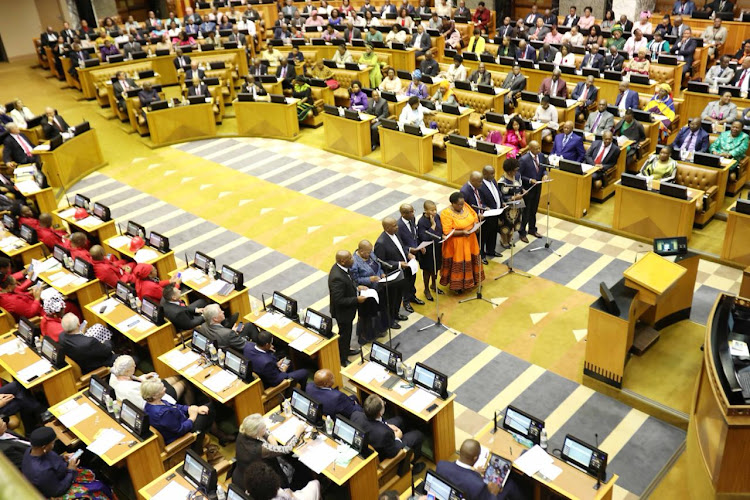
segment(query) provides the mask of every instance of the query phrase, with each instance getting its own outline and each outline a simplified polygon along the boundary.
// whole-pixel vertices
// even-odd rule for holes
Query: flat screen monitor
[[[84,121],[74,126],[74,135],[77,136],[83,134],[83,133],[88,131],[91,129],[90,124],[88,121]]]
[[[25,224],[22,224],[19,231],[19,236],[29,244],[32,245],[38,242],[38,238],[37,233],[35,229]]]
[[[112,388],[99,377],[96,375],[92,375],[90,380],[89,391],[89,397],[95,402],[101,406],[106,407],[105,397],[108,393],[113,400],[116,399],[114,388]]]
[[[608,455],[599,449],[584,442],[568,434],[565,438],[563,444],[561,451],[561,459],[583,470],[590,475],[604,481],[605,477]]]
[[[236,270],[226,265],[223,265],[221,271],[220,275],[220,279],[228,283],[234,284],[234,290],[241,290],[243,286],[244,277],[242,272]]]
[[[397,364],[402,360],[402,355],[399,351],[390,348],[381,343],[373,341],[369,360],[375,362],[395,373],[397,370]]]
[[[413,380],[415,384],[437,395],[443,399],[447,398],[448,394],[447,387],[447,376],[419,362],[417,362],[414,369]]]
[[[345,109],[344,112],[344,117],[351,120],[356,121],[361,121],[361,119],[358,111],[349,109]]]
[[[86,209],[88,209],[90,204],[90,200],[89,198],[85,196],[80,194],[76,194],[74,198],[74,206],[79,207]]]
[[[305,327],[327,338],[332,337],[332,318],[308,307],[307,308],[305,313],[304,322]]]
[[[382,119],[381,118],[380,123],[384,128],[391,130],[399,130],[398,122],[394,120],[386,119]]]
[[[621,174],[621,184],[624,186],[644,190],[648,190],[648,185],[647,180],[645,177],[638,175],[626,173]]]
[[[140,439],[147,437],[150,433],[149,426],[149,416],[129,400],[123,400],[122,405],[120,419],[120,423],[133,434]]]
[[[156,325],[161,325],[163,322],[163,314],[162,309],[158,303],[148,297],[144,296],[142,301],[141,310],[142,315],[147,319]]]
[[[444,103],[441,107],[441,111],[445,113],[456,115],[460,115],[460,110],[458,105]]]
[[[45,358],[56,368],[61,368],[65,363],[65,357],[60,345],[50,337],[44,336],[42,342],[41,355]]]
[[[65,258],[70,257],[70,251],[60,245],[56,245],[53,249],[53,256],[59,263],[64,263]]]
[[[660,185],[659,192],[660,194],[684,200],[688,198],[687,188],[684,186],[669,182],[661,182]]]
[[[192,340],[192,349],[201,353],[206,352],[210,342],[208,338],[204,335],[196,330],[194,330]]]
[[[200,457],[197,453],[192,450],[188,450],[184,462],[182,470],[182,475],[194,484],[200,489],[204,490],[210,495],[215,494],[217,487],[217,471],[209,464]]]
[[[73,272],[78,275],[87,279],[93,279],[94,275],[93,265],[89,262],[77,256],[74,261]]]
[[[194,105],[199,104],[203,104],[207,102],[206,99],[210,99],[210,97],[208,97],[200,95],[195,95],[197,96],[188,96],[188,100],[189,104]]]
[[[151,231],[148,241],[149,246],[156,249],[161,253],[165,253],[169,252],[169,240],[167,237],[155,232],[156,231]]]
[[[677,237],[659,238],[655,238],[653,242],[653,251],[660,256],[664,256],[683,255],[687,253],[687,237],[675,236]]]
[[[24,317],[20,317],[18,321],[17,330],[18,336],[30,347],[35,348],[35,339],[38,333],[35,327],[28,319]]]
[[[273,293],[271,306],[277,311],[290,319],[294,319],[298,317],[297,301],[275,290]]]
[[[129,305],[129,295],[133,293],[131,286],[124,282],[118,281],[115,288],[115,298],[127,305]]]
[[[421,128],[417,125],[408,124],[404,124],[403,126],[404,132],[412,135],[419,136],[423,136]]]
[[[541,432],[544,428],[544,422],[539,420],[532,416],[514,407],[509,405],[506,410],[503,422],[503,428],[509,431],[517,434],[530,440],[535,444],[539,444]]]
[[[315,400],[301,390],[294,388],[291,398],[291,402],[292,412],[304,420],[313,425],[317,424],[321,417],[320,407],[320,403]]]
[[[195,267],[205,272],[207,272],[212,262],[215,267],[215,261],[216,260],[201,252],[196,252],[194,259],[194,267]]]
[[[748,200],[738,199],[735,206],[735,211],[739,213],[746,214],[750,215],[750,201]]]
[[[448,134],[448,142],[456,146],[469,147],[469,143],[467,138],[461,135],[457,134]]]
[[[6,231],[14,234],[18,232],[18,224],[16,219],[12,215],[8,214],[3,214],[2,223]]]
[[[98,202],[94,202],[92,211],[94,216],[95,216],[104,222],[110,221],[111,217],[110,209],[106,206]]]
[[[250,381],[253,379],[251,362],[240,352],[231,348],[227,348],[225,358],[225,369],[233,373],[242,380],[246,382]]]
[[[466,498],[464,493],[446,479],[440,476],[432,470],[427,470],[422,484],[420,493],[425,494],[432,495],[435,500],[462,500]]]
[[[128,221],[126,231],[126,235],[133,237],[138,236],[145,239],[145,227],[133,221]]]
[[[702,153],[696,151],[694,155],[693,162],[697,164],[717,168],[719,168],[721,164],[721,156],[708,153]]]
[[[581,175],[583,174],[582,163],[574,161],[561,159],[559,163],[560,170]]]
[[[346,445],[356,450],[361,454],[366,451],[368,446],[366,431],[357,426],[350,421],[340,415],[336,415],[333,431],[333,439],[338,442]]]
[[[227,492],[226,500],[253,500],[243,489],[236,485],[237,484],[231,483],[233,484],[229,484]]]

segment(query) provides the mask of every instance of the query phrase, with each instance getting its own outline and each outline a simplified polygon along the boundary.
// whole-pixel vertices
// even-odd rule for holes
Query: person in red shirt
[[[11,262],[9,258],[4,257],[0,257],[0,273],[4,275],[12,275],[15,280],[16,280],[17,284],[16,290],[20,291],[24,291],[28,289],[32,284],[31,280],[28,279],[26,275],[27,271],[26,270],[22,270],[15,273],[12,272]]]
[[[59,337],[63,330],[61,320],[65,312],[66,304],[62,295],[58,292],[48,295],[43,302],[43,309],[40,327],[42,336],[48,336],[59,343]]]
[[[169,280],[159,280],[157,273],[156,268],[150,264],[142,263],[136,265],[133,271],[137,297],[142,300],[146,296],[159,303],[163,295],[163,288],[168,285],[172,284],[179,288],[181,281],[176,274]]]
[[[55,245],[64,245],[64,238],[68,235],[65,231],[53,229],[52,226],[52,216],[48,213],[42,213],[39,217],[39,225],[37,232],[39,240],[51,251],[52,251]]]
[[[133,280],[132,271],[133,264],[122,260],[115,260],[113,256],[107,257],[103,248],[99,245],[93,245],[90,250],[90,254],[93,261],[93,265],[96,278],[115,289],[117,281],[129,282]]]
[[[490,21],[490,14],[489,10],[485,8],[485,1],[480,1],[472,17],[472,19],[474,26],[480,28],[481,31],[485,33],[487,32],[487,26]]]
[[[0,306],[13,316],[17,321],[20,316],[31,318],[42,314],[42,305],[39,299],[41,292],[41,288],[35,286],[29,291],[18,290],[16,281],[11,275],[0,274]]]
[[[93,260],[88,250],[89,244],[88,238],[85,233],[77,232],[71,235],[69,239],[69,246],[72,259],[80,258],[92,264],[93,264]]]
[[[36,230],[40,229],[39,228],[39,221],[35,216],[33,212],[29,207],[25,205],[21,205],[20,209],[19,226],[24,224]]]

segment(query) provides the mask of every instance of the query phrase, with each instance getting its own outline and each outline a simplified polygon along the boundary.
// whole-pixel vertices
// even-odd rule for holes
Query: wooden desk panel
[[[206,295],[201,292],[202,288],[209,284],[208,277],[204,276],[205,277],[198,281],[182,278],[182,285],[186,286],[211,302],[216,303],[222,306],[228,305],[231,314],[237,313],[241,318],[250,313],[250,305],[248,291],[246,287],[241,290],[234,290],[227,295],[223,296],[216,293],[212,295]],[[171,277],[176,273],[186,269],[184,267],[178,270],[174,270],[167,273]]]
[[[79,221],[70,214],[71,208],[66,208],[53,211],[52,214],[57,224],[66,224],[70,233],[77,232],[82,232],[93,237],[101,243],[108,239],[117,235],[117,231],[114,220],[104,222],[92,215],[88,218]],[[88,223],[88,219],[91,219],[91,224]]]
[[[503,174],[502,165],[508,153],[512,148],[503,145],[499,154],[492,154],[483,152],[475,149],[452,145],[451,143],[447,143],[447,181],[452,184],[461,186],[466,183],[472,171],[480,171],[486,165],[491,165],[495,170],[496,178]]]
[[[1,249],[0,252],[12,259],[20,257],[26,267],[30,264],[32,259],[39,260],[44,260],[44,254],[43,243],[39,242],[31,246],[19,237],[17,246]],[[13,236],[12,234],[0,227],[0,240]]]
[[[155,145],[159,146],[200,139],[210,138],[216,136],[216,126],[212,103],[186,105],[161,110],[145,112],[148,124],[151,139]]]
[[[378,130],[380,138],[381,162],[386,165],[412,173],[425,174],[433,169],[433,157],[432,138],[437,131],[433,130],[422,136],[418,136],[395,130],[388,129],[381,126]]]
[[[571,173],[555,168],[549,170],[549,175],[553,182],[541,184],[540,210],[546,205],[546,199],[548,190],[550,195],[550,211],[576,218],[580,218],[586,215],[590,206],[592,183],[592,176],[595,170],[591,169],[582,175]]]
[[[727,212],[727,220],[724,240],[721,253],[721,258],[739,263],[745,266],[750,266],[750,215],[739,213],[735,211],[736,203],[734,203]]]
[[[324,113],[323,118],[326,148],[334,152],[356,157],[359,158],[366,156],[372,152],[370,131],[371,123],[376,117],[360,113],[361,120],[357,121]]]
[[[297,98],[292,103],[280,104],[266,102],[248,102],[234,101],[233,106],[237,118],[238,135],[243,136],[250,136],[292,139],[299,135],[299,124],[297,114]]]
[[[35,203],[40,213],[51,213],[57,209],[57,203],[52,188],[47,188],[24,192],[25,191],[20,191],[25,197]]]
[[[154,250],[157,254],[157,258],[147,261],[147,263],[153,265],[157,270],[158,276],[163,279],[176,269],[176,263],[173,250],[166,253],[162,253]],[[108,252],[113,254],[120,258],[124,256],[132,260],[135,260],[135,253],[131,252],[129,248],[129,242],[123,246],[117,247],[112,245],[112,238],[108,238],[101,243]]]
[[[65,142],[53,151],[39,151],[38,155],[43,163],[43,169],[51,187],[67,189],[80,179],[91,172],[100,168],[106,164],[102,154],[96,131],[92,129]]]
[[[77,279],[81,277],[66,269],[62,265],[58,264],[54,269],[39,274],[39,278],[47,284],[55,289],[65,296],[71,297],[75,297],[81,307],[97,300],[103,295],[101,282],[97,279],[87,280],[80,284],[70,283],[62,287],[56,286],[51,278],[53,276],[61,273],[67,276],[73,276]],[[47,259],[54,259],[51,256]]]

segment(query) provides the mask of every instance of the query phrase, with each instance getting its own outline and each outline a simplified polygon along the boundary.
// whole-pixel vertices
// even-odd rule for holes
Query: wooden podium
[[[651,328],[642,329],[641,335],[636,335],[636,326],[640,322],[657,328],[661,328],[689,316],[699,258],[695,255],[688,255],[674,262],[650,252],[623,272],[624,278],[610,288],[619,312],[610,312],[603,298],[598,299],[589,308],[588,334],[584,364],[584,374],[621,389],[625,365],[632,347],[641,353],[658,338],[658,332]]]
[[[80,179],[91,172],[100,168],[105,164],[96,131],[92,129],[72,138],[53,150],[46,150],[34,151],[38,155],[43,164],[43,170],[51,187],[67,189]]]
[[[236,115],[238,134],[242,136],[250,136],[293,139],[299,135],[299,125],[296,106],[299,99],[291,99],[285,104],[259,101],[253,102],[234,101],[233,106]]]
[[[161,146],[194,140],[212,138],[217,134],[212,102],[178,106],[155,111],[145,111],[151,139],[154,145]]]
[[[363,113],[359,114],[361,120],[354,120],[325,113],[323,118],[325,141],[327,145],[327,149],[333,152],[360,158],[372,153],[370,129],[372,121],[377,117]]]
[[[425,174],[433,169],[433,152],[432,139],[437,130],[431,129],[419,136],[397,130],[393,130],[380,126],[378,130],[380,138],[381,160],[383,164],[417,174]]]
[[[576,218],[583,218],[589,211],[592,188],[592,176],[596,169],[591,169],[581,175],[561,170],[553,167],[549,172],[550,179],[555,182],[543,183],[540,204],[546,203],[547,191],[550,190],[550,211]]]
[[[745,266],[750,265],[750,215],[736,212],[736,201],[727,211],[727,220],[723,245],[721,253],[721,258],[739,263]]]

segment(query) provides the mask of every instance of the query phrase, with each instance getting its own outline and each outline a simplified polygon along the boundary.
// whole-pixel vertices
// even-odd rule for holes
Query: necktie
[[[600,165],[604,156],[605,152],[605,148],[606,149],[604,145],[603,144],[596,158],[595,159],[595,165]]]
[[[63,132],[62,126],[60,124],[56,116],[55,118],[54,116],[53,121],[54,123],[60,131],[61,132]]]
[[[483,205],[482,203],[477,189],[472,186],[477,202],[477,206],[481,208],[483,207]]]
[[[586,101],[586,99],[589,87],[585,85],[583,93],[581,97],[582,97],[584,102]]]
[[[564,136],[562,143],[563,148],[565,147],[570,139],[570,134]]]
[[[602,114],[602,113],[598,112],[595,120],[592,125],[591,131],[594,133],[596,133],[596,129],[599,122],[601,118]]]
[[[128,90],[129,88],[129,87],[126,80],[123,80],[122,82],[123,86],[122,84],[124,90]]]
[[[537,156],[535,155],[532,156],[534,163],[537,174],[539,171],[539,161]]]
[[[283,78],[285,78],[286,74],[286,67],[282,67],[281,74],[280,76]]]
[[[19,134],[14,136],[17,141],[21,146],[28,157],[32,156],[32,151],[25,139]]]
[[[202,94],[201,90],[201,86],[199,84],[196,88],[196,95],[201,96]]]
[[[747,74],[747,70],[744,70],[740,79],[738,83],[738,87],[742,88],[743,84],[744,81]]]
[[[695,136],[695,131],[692,131],[687,143],[686,149],[689,151],[693,151],[695,146],[694,144]]]

